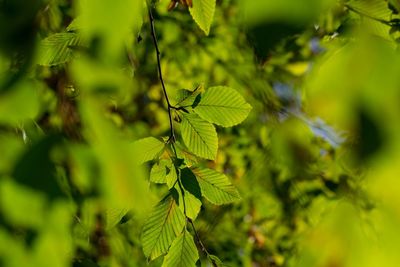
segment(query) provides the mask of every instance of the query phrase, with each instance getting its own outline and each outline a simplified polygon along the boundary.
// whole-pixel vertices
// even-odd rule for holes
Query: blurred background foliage
[[[168,13],[169,0],[154,1],[156,26],[162,58],[163,75],[169,95],[174,96],[179,89],[193,89],[199,86],[227,85],[238,90],[253,107],[250,117],[241,125],[227,129],[218,127],[219,149],[217,160],[203,163],[230,176],[243,197],[242,201],[227,206],[217,207],[204,203],[197,222],[198,234],[209,251],[220,258],[226,266],[366,267],[399,266],[400,178],[400,55],[398,51],[400,24],[400,2],[396,0],[252,0],[217,0],[213,23],[208,36],[193,21],[187,9],[181,4]],[[146,2],[141,0],[96,1],[92,0],[0,0],[0,267],[18,267],[161,266],[161,261],[147,262],[142,252],[139,236],[143,222],[151,207],[166,192],[162,187],[148,185],[149,165],[139,167],[140,157],[145,151],[135,151],[131,141],[147,136],[162,137],[169,133],[168,115],[157,75],[157,67],[150,33]]]

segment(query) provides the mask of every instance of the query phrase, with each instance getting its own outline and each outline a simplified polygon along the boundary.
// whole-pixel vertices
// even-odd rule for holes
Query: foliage
[[[64,267],[107,266],[297,266],[397,266],[399,261],[399,187],[400,141],[399,137],[400,57],[398,50],[400,26],[400,2],[396,0],[253,0],[152,0],[80,1],[58,0],[0,1],[0,266]]]

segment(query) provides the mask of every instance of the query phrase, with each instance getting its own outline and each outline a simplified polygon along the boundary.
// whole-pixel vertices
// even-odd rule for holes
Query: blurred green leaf
[[[135,141],[133,144],[133,150],[137,152],[138,154],[138,162],[141,163],[156,159],[162,152],[165,146],[165,144],[161,141],[153,137],[148,137]]]

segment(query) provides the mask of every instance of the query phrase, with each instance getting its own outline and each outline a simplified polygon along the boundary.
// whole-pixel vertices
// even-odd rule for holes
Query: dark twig
[[[199,245],[200,245],[201,249],[207,256],[208,258],[211,255],[206,248],[202,242],[194,225],[193,221],[189,218],[188,217],[188,221],[191,225],[194,232],[194,233]]]
[[[159,78],[165,98],[167,103],[168,109],[169,120],[170,128],[170,135],[168,141],[171,142],[174,150],[175,151],[173,144],[176,141],[175,136],[173,125],[171,109],[176,109],[175,107],[171,105],[166,89],[162,73],[161,63],[160,56],[161,54],[158,45],[157,37],[155,31],[155,22],[154,17],[151,10],[151,6],[149,4],[148,8],[149,16],[150,20],[151,32],[152,37],[156,52],[157,63]]]

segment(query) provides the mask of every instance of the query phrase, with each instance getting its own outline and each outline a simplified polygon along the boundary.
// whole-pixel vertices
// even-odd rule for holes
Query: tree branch
[[[158,44],[155,28],[155,22],[153,14],[150,6],[148,3],[148,10],[150,22],[151,32],[152,37],[154,45],[156,51],[157,63],[159,78],[164,95],[167,103],[168,109],[169,120],[170,128],[170,136],[168,140],[171,144],[174,153],[176,158],[178,158],[176,150],[174,143],[176,141],[175,136],[173,125],[171,110],[174,109],[179,111],[180,110],[186,111],[184,107],[176,107],[172,105],[169,100],[164,81],[162,73],[161,63],[160,56],[161,54],[159,49]],[[184,214],[187,220],[191,225],[195,234],[195,236],[200,246],[202,251],[206,254],[209,259],[211,254],[210,254],[202,242],[197,232],[192,220],[186,215],[186,205],[184,200],[183,200],[184,210]],[[183,198],[185,197],[184,189],[180,179],[181,178],[178,172],[178,177],[177,182],[179,186]],[[212,265],[216,266],[215,262],[212,261]],[[176,168],[177,173],[179,168]]]

